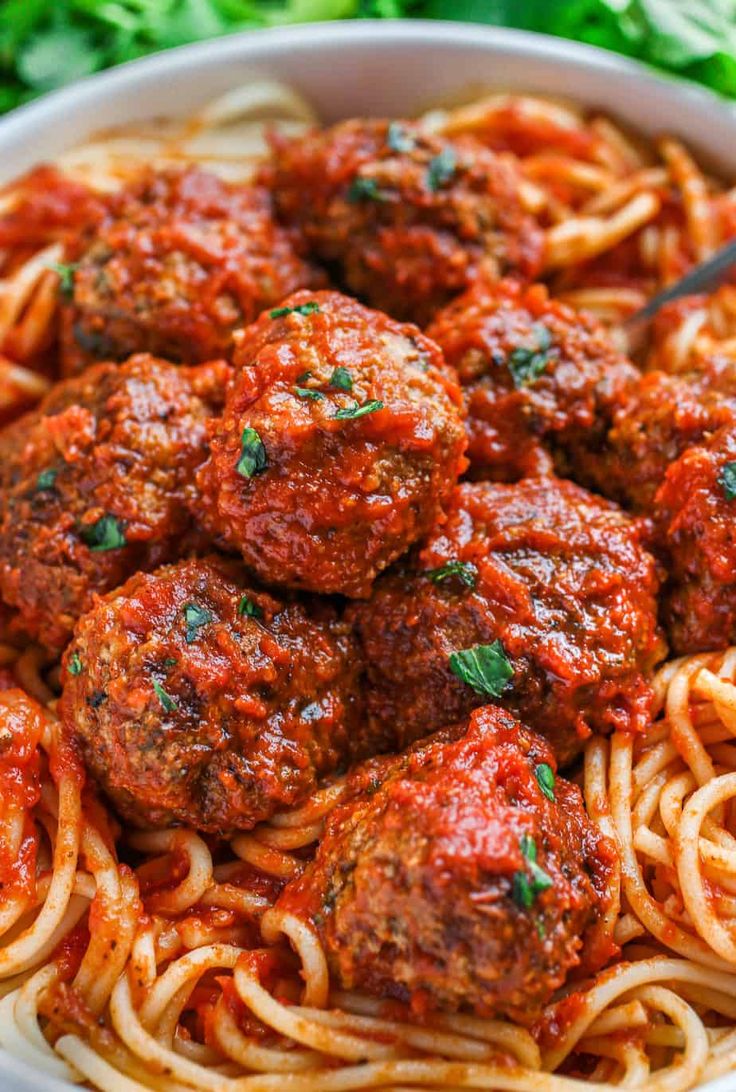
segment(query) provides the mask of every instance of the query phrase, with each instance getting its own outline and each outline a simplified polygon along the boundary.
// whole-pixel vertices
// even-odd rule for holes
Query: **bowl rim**
[[[367,43],[377,46],[416,45],[464,46],[481,52],[491,48],[500,55],[526,53],[530,60],[565,61],[571,68],[634,77],[644,86],[667,90],[672,96],[730,113],[736,123],[736,104],[710,89],[687,79],[601,47],[531,31],[447,20],[407,19],[345,19],[266,28],[251,28],[203,41],[162,50],[82,78],[13,109],[0,120],[0,142],[17,136],[35,123],[52,123],[55,118],[84,107],[102,90],[108,96],[124,92],[129,85],[152,76],[177,73],[183,68],[205,62],[215,54],[223,61],[257,59],[259,54],[275,55],[334,44],[365,47]]]

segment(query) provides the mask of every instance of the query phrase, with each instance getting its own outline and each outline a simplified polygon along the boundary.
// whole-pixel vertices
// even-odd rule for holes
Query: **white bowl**
[[[96,130],[154,116],[186,116],[229,89],[261,76],[283,80],[298,89],[327,121],[353,115],[409,115],[444,100],[491,89],[512,89],[563,96],[603,110],[650,137],[667,131],[679,137],[715,169],[736,178],[736,108],[706,91],[656,74],[641,65],[595,48],[529,33],[462,24],[415,21],[355,21],[249,32],[158,54],[87,79],[19,109],[0,122],[0,183],[84,140]],[[21,1062],[0,1052],[0,1088],[5,1092],[67,1092],[75,1086],[38,1074]],[[708,1092],[736,1091],[736,1072],[708,1085]]]

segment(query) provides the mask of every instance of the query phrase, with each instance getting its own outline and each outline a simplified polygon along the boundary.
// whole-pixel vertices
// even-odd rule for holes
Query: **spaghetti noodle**
[[[323,787],[303,806],[228,840],[207,839],[186,828],[135,833],[121,829],[91,787],[58,729],[54,672],[39,649],[2,645],[0,730],[0,1043],[39,1072],[112,1092],[205,1090],[323,1092],[368,1088],[485,1088],[566,1092],[594,1085],[685,1091],[736,1066],[736,648],[666,663],[655,679],[656,705],[650,733],[638,739],[622,733],[587,744],[582,779],[588,815],[619,846],[620,892],[599,927],[598,943],[620,947],[620,958],[592,981],[573,983],[549,1005],[535,1028],[459,1014],[413,1017],[405,1006],[331,988],[326,956],[314,929],[274,906],[283,882],[301,874],[344,787],[339,779]],[[522,200],[545,228],[545,265],[554,293],[615,326],[655,291],[722,243],[736,229],[736,195],[703,174],[683,147],[669,138],[646,150],[610,122],[536,97],[501,95],[459,109],[426,114],[425,125],[444,134],[471,133],[519,163],[525,179]],[[182,126],[151,126],[106,136],[13,185],[0,197],[0,412],[9,418],[41,396],[49,384],[49,351],[56,338],[58,270],[66,234],[97,215],[97,195],[130,179],[145,162],[160,166],[195,161],[236,180],[247,179],[263,151],[263,119],[295,131],[314,120],[309,108],[287,88],[261,83],[229,94]],[[676,371],[736,344],[734,291],[727,287],[709,299],[692,300],[661,322],[650,363]]]

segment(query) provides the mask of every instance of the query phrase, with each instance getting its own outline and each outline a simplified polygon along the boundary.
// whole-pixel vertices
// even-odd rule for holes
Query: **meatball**
[[[229,369],[224,362],[184,369],[146,355],[137,355],[120,366],[108,362],[92,366],[80,376],[58,383],[35,409],[0,434],[0,597],[16,611],[15,627],[54,651],[66,644],[77,617],[90,606],[94,593],[109,591],[138,569],[151,568],[178,556],[186,542],[191,520],[186,510],[194,492],[194,474],[207,452],[207,420],[222,400]]]
[[[655,495],[671,463],[690,447],[705,441],[721,426],[736,419],[736,363],[723,358],[709,361],[696,373],[673,375],[658,371],[648,373],[622,392],[607,435],[597,444],[584,435],[568,451],[568,469],[571,476],[638,513],[652,514]]]
[[[394,731],[401,746],[495,698],[550,741],[561,764],[573,758],[592,731],[643,730],[648,726],[651,692],[648,675],[665,652],[656,625],[657,572],[654,560],[641,546],[639,527],[617,508],[571,483],[546,477],[512,484],[467,483],[458,487],[450,503],[447,522],[435,529],[418,556],[377,582],[370,600],[351,609],[368,665],[370,715],[374,723]]]
[[[136,573],[123,587],[101,599],[79,621],[63,662],[61,712],[66,729],[78,740],[88,766],[124,818],[136,824],[157,826],[180,822],[214,833],[248,828],[282,808],[298,803],[315,788],[317,777],[374,751],[361,715],[359,693],[360,661],[349,629],[330,605],[315,603],[310,614],[297,602],[284,602],[244,585],[238,566],[220,559],[188,560],[150,573]]]
[[[269,194],[264,189],[230,185],[196,167],[180,172],[152,173],[109,198],[106,218],[71,251],[78,258],[70,298],[64,307],[62,354],[67,375],[95,359],[122,359],[134,351],[148,351],[178,362],[196,363],[231,354],[233,330],[254,320],[260,311],[298,288],[324,283],[324,277],[302,261],[295,251],[291,234],[273,221]]]
[[[314,591],[360,597],[368,594],[374,577],[424,535],[439,516],[465,461],[462,454],[465,445],[459,391],[436,346],[412,326],[402,325],[340,294],[300,292],[244,331],[235,357],[237,376],[228,394],[224,415],[214,428],[210,457],[199,475],[206,521],[227,546],[240,551],[248,566],[266,582]]]
[[[541,268],[542,232],[524,210],[519,195],[521,179],[512,162],[491,152],[470,137],[450,140],[425,132],[418,123],[352,119],[320,132],[312,132],[294,139],[275,138],[273,163],[265,172],[279,212],[287,223],[297,226],[316,256],[336,266],[349,290],[396,317],[422,323],[469,284],[481,269],[495,275],[511,269],[531,277]]]
[[[508,280],[494,283],[482,279],[440,313],[426,331],[441,346],[447,362],[456,369],[462,386],[467,417],[468,451],[473,476],[509,481],[550,471],[552,462],[546,443],[563,446],[583,435],[589,446],[605,434],[618,395],[638,378],[638,371],[614,347],[604,329],[590,317],[548,297],[547,288],[539,284],[527,286]]]
[[[670,466],[655,499],[654,516],[659,543],[668,560],[668,581],[665,587],[663,613],[672,647],[678,655],[725,648],[736,642],[736,422],[719,429],[705,444],[692,447]]]
[[[363,990],[409,1003],[415,1011],[470,1009],[480,1016],[504,1016],[529,1024],[573,968],[596,970],[591,931],[606,908],[617,865],[615,848],[587,819],[579,788],[554,775],[554,757],[545,742],[498,707],[488,706],[471,713],[470,722],[439,733],[402,755],[369,761],[349,775],[346,797],[330,815],[314,862],[283,890],[278,906],[312,922],[319,931],[333,976],[342,988]]]

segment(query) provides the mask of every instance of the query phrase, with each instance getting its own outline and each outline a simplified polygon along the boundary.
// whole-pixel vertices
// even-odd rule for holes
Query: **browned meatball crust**
[[[236,356],[237,373],[223,415],[214,428],[211,456],[199,475],[206,520],[227,546],[240,551],[248,566],[266,582],[321,592],[366,596],[376,575],[427,533],[442,509],[465,462],[459,390],[437,347],[412,326],[400,324],[340,294],[300,292],[244,330]]]
[[[582,951],[606,905],[618,864],[615,847],[587,820],[579,788],[554,775],[554,758],[545,742],[496,706],[476,710],[466,724],[441,732],[402,755],[369,761],[349,775],[346,796],[329,818],[313,864],[282,893],[278,906],[310,921],[318,928],[334,978],[342,988],[363,990],[409,1003],[414,1011],[468,1009],[482,1016],[504,1016],[529,1024],[574,967],[592,971],[613,954],[592,943]]]
[[[638,370],[616,350],[604,329],[592,318],[550,298],[545,285],[525,285],[509,280],[494,283],[482,279],[437,315],[425,332],[441,346],[447,363],[456,368],[463,390],[468,438],[468,456],[473,477],[507,481],[551,471],[553,451],[583,437],[589,448],[606,432],[620,392],[638,379]]]
[[[149,569],[178,556],[191,523],[188,508],[194,496],[194,473],[207,454],[207,420],[222,400],[230,369],[222,362],[185,370],[141,353],[120,366],[107,363],[92,366],[80,376],[58,383],[35,410],[16,422],[0,435],[0,597],[15,611],[18,628],[51,649],[60,649],[68,639],[77,617],[90,606],[94,593],[109,591],[138,569]]]
[[[329,604],[313,603],[310,613],[301,603],[280,601],[244,585],[238,567],[219,559],[184,561],[149,574],[138,573],[81,618],[63,661],[61,713],[67,730],[79,742],[86,763],[122,815],[133,823],[158,826],[180,821],[213,834],[246,828],[301,800],[314,788],[318,777],[380,748],[384,742],[364,730],[359,693],[360,659],[349,629]]]
[[[651,692],[648,677],[665,652],[656,624],[657,571],[654,560],[641,545],[639,527],[618,508],[571,483],[543,477],[511,484],[467,483],[456,488],[446,523],[436,528],[416,558],[377,581],[370,601],[351,608],[368,665],[370,714],[375,723],[392,729],[402,746],[451,720],[459,719],[493,696],[548,739],[562,764],[576,755],[592,731],[643,730],[649,723]],[[450,660],[454,653],[472,670],[478,645],[490,651],[480,652],[496,685],[490,689],[467,682],[468,672]]]
[[[71,249],[76,259],[71,296],[64,308],[62,356],[66,374],[76,372],[88,362],[101,359],[122,359],[135,351],[146,351],[185,363],[197,363],[232,354],[232,331],[254,320],[260,311],[298,288],[323,284],[325,278],[297,255],[292,234],[274,222],[269,194],[264,189],[225,183],[213,175],[192,166],[183,171],[152,172],[107,199],[106,216]]]
[[[273,163],[265,173],[279,212],[287,223],[298,227],[315,256],[336,265],[348,290],[396,317],[423,323],[484,270],[495,276],[510,269],[532,277],[541,266],[542,233],[520,203],[520,177],[509,160],[499,157],[471,138],[451,140],[427,133],[415,122],[353,119],[320,132],[313,131],[294,139],[275,139]]]

